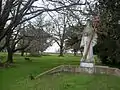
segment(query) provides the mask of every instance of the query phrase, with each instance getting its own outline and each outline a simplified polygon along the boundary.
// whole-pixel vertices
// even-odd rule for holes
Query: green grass
[[[16,55],[14,56],[14,60],[16,63],[16,67],[1,69],[0,70],[0,90],[9,90],[11,86],[15,84],[20,81],[22,81],[27,78],[28,78],[29,75],[32,74],[35,76],[40,73],[45,71],[56,66],[63,64],[79,64],[79,61],[80,57],[76,57],[69,55],[64,56],[66,57],[59,57],[56,55],[49,56],[37,57],[31,57],[29,58],[33,61],[31,62],[26,61],[23,59],[25,58],[18,55]],[[0,53],[1,56],[6,56],[6,54]],[[18,88],[14,89],[17,90],[17,89]]]
[[[63,73],[58,73],[60,74],[51,75],[47,75],[43,76],[40,78],[36,80],[32,80],[28,79],[21,81],[12,86],[12,89],[10,90],[120,90],[120,84],[119,86],[120,80],[120,78],[119,77],[104,75],[91,75],[79,74]]]
[[[24,58],[17,54],[15,56],[14,54],[14,59],[16,66],[16,67],[1,69],[0,70],[0,90],[120,90],[120,84],[119,86],[120,80],[120,78],[115,76],[101,75],[92,75],[74,74],[67,74],[63,73],[55,75],[46,75],[36,80],[31,81],[28,77],[31,73],[32,74],[35,76],[47,70],[59,65],[64,64],[79,64],[80,57],[75,57],[71,55],[65,55],[65,57],[58,57],[58,55],[54,55],[39,57],[28,57],[33,61],[31,62],[25,61]],[[0,53],[0,56],[2,56],[6,57],[6,54]]]

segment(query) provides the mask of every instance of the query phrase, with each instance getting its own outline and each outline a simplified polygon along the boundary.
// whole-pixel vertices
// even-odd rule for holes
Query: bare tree
[[[29,30],[27,27],[29,25],[25,23],[19,26],[20,27],[19,30],[16,31],[18,32],[17,37],[19,37],[13,40],[18,41],[14,44],[16,44],[16,48],[15,46],[16,50],[14,50],[14,52],[19,51],[21,51],[21,56],[23,56],[25,51],[28,46],[29,48],[29,46],[31,42],[33,37],[28,34]],[[26,24],[26,25],[25,26],[25,24]]]
[[[1,0],[0,5],[1,5],[0,10],[0,21],[1,19],[0,24],[0,41],[4,38],[6,34],[11,32],[12,33],[11,29],[14,29],[17,25],[33,18],[39,15],[44,12],[51,11],[58,11],[62,9],[62,8],[66,8],[77,5],[85,5],[85,3],[82,3],[81,0],[74,1],[70,0],[71,1],[66,4],[64,1],[64,0],[62,0],[62,2],[59,0],[50,0],[44,1],[46,0],[40,0],[43,2],[48,2],[49,4],[46,4],[44,3],[44,6],[36,6],[32,5],[38,0]],[[49,7],[50,3],[52,6],[53,4],[51,3],[54,3],[54,8],[49,8]],[[64,5],[63,3],[64,2]]]
[[[49,14],[50,15],[52,19],[52,22],[51,27],[52,25],[51,30],[52,32],[49,33],[53,36],[54,41],[58,44],[58,45],[60,49],[60,55],[58,56],[63,56],[64,48],[64,44],[66,36],[65,34],[66,32],[67,27],[66,29],[67,21],[67,17],[63,14],[57,14],[56,17],[54,17]]]
[[[50,46],[52,42],[51,35],[47,32],[46,31],[44,27],[47,27],[45,26],[50,25],[48,24],[43,22],[44,18],[41,16],[40,15],[37,19],[37,21],[33,22],[35,24],[30,23],[28,26],[28,31],[30,32],[27,32],[28,36],[31,36],[32,38],[31,42],[28,48],[26,49],[33,55],[38,55],[42,54],[42,52],[46,50],[48,46],[49,47]]]
[[[0,40],[1,42],[1,40],[6,34],[11,32],[11,33],[13,32],[9,29],[14,29],[17,25],[33,18],[39,15],[44,12],[53,11],[57,11],[57,12],[64,8],[69,9],[69,7],[78,6],[85,5],[87,1],[83,2],[80,0],[73,1],[73,0],[68,1],[68,0],[41,0],[42,3],[43,1],[44,6],[37,6],[33,5],[35,1],[36,2],[38,1],[36,0],[1,0],[0,5],[1,3],[0,14]],[[52,6],[52,8],[49,7]],[[46,2],[48,3],[45,3]]]
[[[4,48],[5,47],[7,47],[8,52],[10,53],[13,51],[10,49],[11,41],[16,38],[18,34],[15,34],[17,35],[13,37],[14,31],[16,27],[20,24],[22,24],[22,23],[32,19],[33,18],[43,13],[43,12],[54,11],[58,12],[63,10],[67,10],[71,7],[76,6],[86,5],[87,0],[85,0],[85,2],[80,1],[82,0],[75,0],[77,1],[72,0],[68,1],[69,0],[47,0],[47,4],[46,2],[45,4],[46,0],[41,0],[44,5],[45,6],[40,5],[42,6],[35,6],[34,3],[38,1],[36,0],[1,0],[0,5],[1,5],[0,10],[0,42],[5,38],[6,38],[5,43],[1,48],[0,46],[0,50]],[[65,34],[64,34],[66,27],[66,21],[63,16],[63,34],[60,35],[62,35],[60,39],[60,43],[62,40],[63,42],[65,38]],[[63,44],[64,42],[60,44],[61,48],[63,48]],[[61,53],[63,50],[64,49],[61,49]],[[52,8],[50,7],[51,5],[52,7]],[[16,41],[15,39],[14,41]],[[15,46],[14,44],[13,46]]]
[[[12,63],[13,61],[13,55],[16,51],[23,50],[29,46],[31,40],[29,40],[33,38],[32,37],[27,35],[28,34],[23,33],[25,34],[21,34],[21,32],[25,32],[25,26],[21,25],[20,25],[15,29],[13,31],[13,33],[12,33],[10,38],[8,40],[8,37],[6,37],[6,41],[7,41],[9,40],[10,41],[6,43],[6,48],[8,53],[7,62]],[[22,40],[24,40],[27,39],[27,41],[22,42],[25,44],[21,47],[18,47],[18,43]]]

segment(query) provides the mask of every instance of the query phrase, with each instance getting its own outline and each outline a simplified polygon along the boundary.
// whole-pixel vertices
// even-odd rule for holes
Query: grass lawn
[[[58,55],[47,56],[39,57],[30,57],[30,58],[32,61],[33,62],[25,61],[23,56],[22,58],[20,55],[14,55],[14,60],[16,63],[16,67],[1,69],[0,70],[0,90],[10,90],[11,88],[11,86],[15,85],[17,82],[22,81],[28,78],[29,75],[32,74],[36,76],[36,75],[49,69],[62,64],[79,64],[79,61],[80,57],[76,57],[69,55],[64,56],[66,57],[58,57]],[[6,56],[6,54],[0,53],[0,55],[5,56]],[[11,90],[17,90],[18,88],[14,89]]]
[[[120,77],[104,75],[92,75],[74,74],[68,74],[64,73],[53,75],[46,75],[36,80],[31,80],[27,77],[31,74],[36,75],[49,69],[62,64],[79,64],[80,57],[76,57],[69,55],[64,56],[66,57],[58,57],[57,55],[38,57],[31,57],[29,58],[33,61],[31,62],[26,61],[23,59],[25,58],[18,55],[16,55],[14,56],[14,60],[16,63],[16,67],[1,69],[0,70],[0,90],[120,90]],[[4,54],[0,54],[0,55],[7,56]]]
[[[63,73],[58,73],[60,74],[48,75],[42,76],[42,77],[36,80],[34,80],[26,79],[17,83],[13,85],[11,90],[120,90],[120,84],[119,86],[120,80],[120,78],[119,77],[104,75],[91,75],[79,74]]]

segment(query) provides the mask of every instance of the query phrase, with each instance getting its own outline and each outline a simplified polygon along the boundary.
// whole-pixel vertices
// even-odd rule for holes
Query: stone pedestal
[[[90,73],[90,74],[94,73],[94,63],[88,62],[81,62],[80,64],[81,72],[83,72]]]

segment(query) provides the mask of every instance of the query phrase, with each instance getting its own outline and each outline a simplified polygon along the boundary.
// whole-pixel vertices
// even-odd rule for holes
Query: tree
[[[46,32],[44,27],[45,27],[50,24],[43,22],[44,18],[41,16],[40,15],[37,19],[37,21],[33,22],[34,24],[31,23],[29,24],[27,30],[30,32],[27,32],[28,36],[31,36],[32,38],[31,42],[29,46],[29,47],[26,48],[26,50],[30,52],[31,55],[39,55],[41,51],[41,55],[42,53],[42,52],[46,50],[51,44],[52,41],[51,36],[50,34]]]
[[[15,51],[17,51],[17,50],[21,52],[21,56],[24,56],[24,52],[27,52],[27,49],[31,43],[33,36],[31,36],[27,33],[29,32],[28,25],[30,24],[24,25],[26,24],[21,24],[24,26],[20,28],[19,29],[19,37],[18,35],[19,39],[19,40],[16,44],[16,48],[19,48]],[[21,38],[20,39],[20,37],[21,37]],[[17,40],[17,39],[16,38],[16,40]]]
[[[33,5],[32,7],[33,3],[37,0],[23,0],[25,1],[21,0],[4,0],[4,1],[2,0],[0,3],[1,4],[0,13],[0,21],[1,19],[0,24],[0,41],[7,35],[9,38],[12,33],[15,27],[17,27],[18,24],[19,26],[19,24],[31,19],[32,18],[38,15],[34,14],[36,15],[33,15],[32,14],[36,12],[36,10],[32,11],[34,10],[30,10],[33,9]],[[31,17],[26,17],[27,15],[32,15],[30,16]]]
[[[1,43],[2,39],[6,38],[5,43],[5,44],[1,46],[3,47],[0,47],[0,51],[1,50],[5,47],[6,47],[9,54],[12,53],[13,50],[10,49],[11,41],[13,41],[13,38],[16,39],[12,36],[14,35],[14,31],[18,25],[22,24],[22,23],[27,21],[43,13],[44,12],[53,11],[57,11],[57,12],[61,10],[66,9],[70,7],[78,5],[77,6],[85,5],[86,4],[87,0],[86,1],[86,2],[80,2],[80,0],[72,1],[68,2],[67,4],[62,0],[63,1],[55,0],[57,1],[52,0],[48,0],[48,3],[54,6],[52,7],[54,8],[48,8],[49,5],[46,5],[44,2],[44,0],[42,0],[44,4],[44,6],[43,7],[39,6],[34,6],[34,2],[37,2],[37,0],[5,0],[1,0],[0,5],[1,5],[0,10],[0,21],[1,19],[0,24],[0,41]],[[9,58],[11,63],[11,56],[10,54],[10,58],[8,54],[8,60],[9,62]],[[17,35],[14,37],[18,37]],[[16,41],[15,39],[14,41]],[[13,46],[15,46],[14,44]]]
[[[58,56],[63,56],[64,49],[64,45],[66,37],[65,33],[66,35],[66,33],[67,18],[65,18],[67,17],[63,14],[57,14],[59,15],[55,18],[52,17],[53,21],[52,33],[50,34],[52,35],[54,40],[58,45],[60,49],[60,55]]]
[[[16,36],[17,37],[18,32],[17,30],[17,34],[16,34],[14,39],[13,35],[16,27],[20,24],[33,18],[42,13],[43,11],[42,12],[43,8],[41,11],[38,11],[37,7],[34,7],[33,4],[36,0],[1,0],[0,5],[1,5],[0,10],[0,43],[4,38],[6,39],[4,44],[0,49],[1,50],[5,47],[7,48],[8,54],[8,58],[7,62],[12,62],[12,60],[13,48],[15,47],[16,44],[13,45],[12,40],[13,41],[15,41]],[[11,46],[15,46],[14,47],[13,47]]]
[[[6,51],[5,48],[1,48],[6,46],[4,46],[6,41],[5,38],[3,38],[0,43],[1,52],[2,51]]]
[[[100,14],[100,27],[99,31],[103,32],[101,33],[103,34],[98,34],[98,43],[96,47],[95,46],[96,53],[100,58],[103,64],[110,64],[114,65],[120,63],[120,59],[119,61],[120,55],[120,42],[119,44],[120,40],[120,34],[119,36],[120,30],[119,30],[120,28],[118,22],[119,19],[120,21],[120,1],[118,0],[111,0],[113,1],[109,0],[108,1],[100,0],[99,0]]]
[[[19,25],[14,31],[11,35],[11,36],[8,40],[8,37],[6,37],[6,41],[10,40],[9,41],[9,42],[6,43],[6,48],[8,53],[7,62],[12,63],[13,63],[13,55],[16,51],[23,50],[29,46],[31,40],[28,41],[28,39],[25,43],[24,41],[24,46],[20,47],[17,46],[20,44],[18,44],[21,40],[31,38],[32,40],[31,36],[28,36],[28,35],[24,33],[24,34],[19,33],[21,32],[25,32],[25,28],[24,30],[25,26],[23,26]]]
[[[42,29],[43,30],[38,29],[34,29],[35,33],[31,35],[33,35],[33,38],[28,48],[27,49],[29,50],[30,54],[34,56],[34,55],[38,55],[41,54],[42,56],[42,52],[46,50],[51,44],[52,40],[50,40],[51,36],[46,32]]]
[[[73,49],[73,50],[75,57],[77,53],[80,49],[81,52],[80,45],[82,34],[82,32],[84,28],[84,25],[82,25],[76,24],[78,25],[67,27],[69,28],[66,34],[67,34],[66,44],[65,42],[66,49]]]
[[[39,0],[1,0],[0,3],[0,21],[1,19],[0,24],[0,42],[8,33],[8,35],[12,33],[15,27],[17,27],[17,25],[18,25],[35,17],[43,13],[43,12],[54,11],[58,11],[62,9],[63,8],[68,8],[72,6],[79,5],[85,5],[85,3],[80,2],[80,0],[75,1],[77,2],[68,2],[70,3],[66,5],[65,3],[63,4],[61,3],[65,1],[62,1],[62,2],[58,0],[54,1],[55,0],[47,0],[47,2],[51,5],[53,5],[54,8],[48,8],[48,4],[47,6],[44,0],[40,0],[42,1],[40,2],[44,4],[43,8],[42,6],[36,6],[33,4]],[[53,2],[55,4],[52,4]],[[58,5],[59,2],[60,5]],[[57,6],[56,5],[57,2]]]

